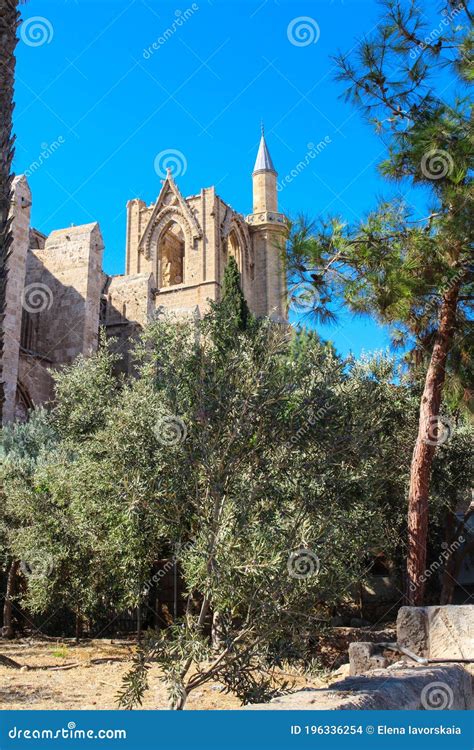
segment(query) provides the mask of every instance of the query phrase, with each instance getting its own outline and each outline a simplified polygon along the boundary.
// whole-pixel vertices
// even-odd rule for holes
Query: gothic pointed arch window
[[[236,231],[232,230],[229,235],[228,242],[228,257],[233,256],[237,263],[239,270],[242,274],[243,269],[242,256],[242,251]]]
[[[232,228],[227,239],[227,244],[226,261],[231,257],[235,258],[240,274],[240,281],[243,292],[245,290],[246,284],[248,279],[246,263],[245,252],[239,233],[236,228]]]
[[[185,251],[186,245],[184,232],[178,223],[171,219],[158,240],[157,266],[157,275],[159,288],[163,288],[183,284],[185,280]]]

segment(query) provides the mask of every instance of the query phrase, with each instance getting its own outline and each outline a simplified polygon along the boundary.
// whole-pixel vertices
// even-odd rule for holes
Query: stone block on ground
[[[400,607],[397,618],[397,641],[399,645],[410,650],[415,654],[419,656],[427,657],[429,648],[426,612],[425,608],[419,607],[407,607]]]
[[[426,608],[428,620],[429,642],[429,658],[474,659],[474,605],[449,606],[431,607]]]
[[[274,699],[266,704],[258,704],[245,707],[249,710],[468,710],[473,708],[471,675],[460,665],[446,665],[437,667],[415,667],[393,671],[385,669],[371,671],[367,674],[347,678],[331,685],[330,689],[308,689]]]
[[[425,656],[432,659],[474,659],[474,605],[444,605],[446,606],[414,607],[402,607],[399,611],[397,621],[397,639],[399,644],[409,649],[419,656]]]
[[[376,644],[369,642],[354,642],[349,645],[350,675],[353,676],[367,672],[374,669],[386,668],[389,664],[389,660],[383,656]]]

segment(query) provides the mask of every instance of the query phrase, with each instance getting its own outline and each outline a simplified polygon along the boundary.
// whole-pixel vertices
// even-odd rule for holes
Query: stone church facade
[[[250,309],[258,316],[269,316],[280,321],[286,319],[285,284],[282,254],[286,228],[285,216],[278,211],[277,175],[263,133],[253,174],[253,213],[245,218],[223,201],[212,186],[194,195],[184,198],[169,171],[155,203],[148,206],[142,200],[134,199],[127,204],[127,222],[124,275],[109,276],[102,271],[103,242],[98,222],[57,230],[46,236],[30,226],[32,196],[26,177],[22,175],[15,177],[11,216],[14,242],[8,263],[7,302],[4,323],[3,379],[5,389],[4,422],[24,419],[29,409],[53,398],[53,385],[51,371],[71,362],[79,355],[89,356],[97,347],[101,324],[123,354],[126,368],[127,343],[159,310],[172,315],[201,317],[208,310],[209,300],[219,300],[224,270],[229,257],[234,255],[240,271],[242,287]]]

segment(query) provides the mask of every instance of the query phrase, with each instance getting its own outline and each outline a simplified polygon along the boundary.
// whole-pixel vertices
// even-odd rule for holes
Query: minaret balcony
[[[247,216],[246,220],[249,225],[259,225],[266,224],[281,225],[285,225],[287,221],[286,217],[284,214],[277,212],[268,212],[259,212],[251,214]]]

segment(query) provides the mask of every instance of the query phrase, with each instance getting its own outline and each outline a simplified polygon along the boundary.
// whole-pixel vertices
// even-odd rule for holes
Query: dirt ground
[[[77,709],[118,709],[116,698],[124,674],[128,670],[133,649],[132,644],[107,640],[95,641],[77,645],[71,642],[61,642],[25,640],[11,643],[2,643],[1,654],[24,666],[21,670],[0,666],[0,710],[40,709],[44,710]],[[238,699],[222,692],[222,687],[217,683],[210,683],[191,693],[187,703],[187,709],[239,709],[241,704]],[[142,709],[168,709],[166,689],[157,668],[152,666],[149,672],[150,689],[147,691]],[[290,682],[295,681],[297,687],[321,687],[325,684],[317,679],[307,679],[299,675],[293,674],[287,678]],[[63,669],[37,669],[38,667],[63,667]],[[78,664],[73,669],[64,669],[67,665]],[[99,658],[101,663],[90,663]]]
[[[117,694],[121,688],[123,675],[128,671],[135,644],[130,641],[103,639],[76,643],[71,638],[63,641],[27,638],[1,643],[0,654],[22,665],[21,670],[0,665],[0,710],[43,709],[117,709]],[[301,674],[291,669],[281,675],[282,681],[287,680],[295,690],[307,687],[321,688],[348,675],[348,644],[353,641],[386,641],[395,639],[393,625],[384,629],[335,627],[315,639],[314,648],[323,671],[317,676]],[[220,684],[212,682],[192,692],[187,703],[187,708],[193,710],[237,709],[242,706],[237,698],[224,692]],[[152,665],[149,671],[149,686],[142,709],[168,709],[166,688],[157,667]]]

